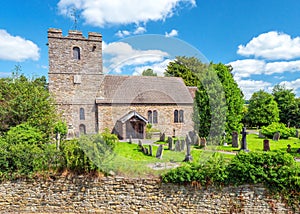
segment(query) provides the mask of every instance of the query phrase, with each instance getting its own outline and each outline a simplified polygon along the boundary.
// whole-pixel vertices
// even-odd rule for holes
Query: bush
[[[281,133],[280,134],[280,138],[287,139],[290,137],[291,137],[295,136],[296,132],[296,129],[294,128],[290,128],[286,127],[283,123],[275,123],[275,122],[267,126],[263,126],[261,130],[261,133],[268,138],[273,138],[273,135],[277,132]]]
[[[16,127],[13,127],[6,133],[5,138],[7,143],[10,144],[18,144],[22,143],[35,144],[39,144],[43,142],[44,138],[44,137],[43,133],[36,128],[35,128],[31,126],[26,123],[22,123],[24,124],[17,125]]]

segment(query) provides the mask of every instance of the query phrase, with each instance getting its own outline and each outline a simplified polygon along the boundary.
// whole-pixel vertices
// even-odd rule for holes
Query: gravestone
[[[202,137],[201,139],[200,137],[200,147],[202,148],[206,148],[207,142],[206,143],[206,138]]]
[[[299,138],[299,131],[300,130],[296,129],[296,136],[294,137]]]
[[[132,139],[132,135],[130,135],[129,138],[129,144],[132,144],[133,140]]]
[[[270,143],[268,139],[264,139],[266,140],[263,140],[263,151],[270,151]]]
[[[163,145],[160,145],[157,150],[156,154],[156,158],[161,159],[162,159],[163,153]]]
[[[261,129],[259,132],[259,138],[265,138],[265,136],[261,133]]]
[[[300,147],[297,151],[298,154],[300,154]]]
[[[186,146],[186,141],[185,140],[181,140],[180,143],[180,151],[184,151]]]
[[[140,140],[139,139],[138,144],[139,148],[142,149],[143,145],[142,146],[142,141]]]
[[[246,137],[248,133],[247,131],[246,133],[246,127],[243,127],[241,134],[242,134],[241,151],[242,150],[246,152],[250,152],[249,151],[247,147],[247,144]]]
[[[168,137],[168,148],[170,151],[173,150],[173,141],[172,137]]]
[[[152,145],[149,145],[149,154],[148,152],[149,156],[152,156],[153,152]]]
[[[287,147],[287,152],[290,153],[291,151],[291,145],[289,144],[287,145],[288,149]]]
[[[180,139],[176,140],[175,146],[175,150],[176,152],[180,152],[181,150],[180,140],[178,140]]]
[[[273,136],[273,140],[275,141],[279,141],[280,137],[280,133],[278,132],[276,132]]]
[[[239,147],[239,139],[238,132],[234,131],[233,133],[232,131],[232,147],[237,148]]]
[[[190,162],[194,160],[193,159],[191,153],[191,140],[189,136],[187,136],[186,139],[186,145],[187,149],[185,159],[182,161],[186,162]]]
[[[145,147],[143,147],[143,153],[146,155],[148,155],[148,149]]]
[[[162,133],[160,136],[160,141],[165,141],[165,133]]]
[[[225,130],[222,135],[223,137],[223,145],[226,146],[227,146],[226,140],[226,136],[227,134]]]

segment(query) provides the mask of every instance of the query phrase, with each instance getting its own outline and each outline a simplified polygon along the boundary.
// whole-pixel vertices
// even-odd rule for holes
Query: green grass
[[[297,151],[300,147],[300,140],[297,138],[290,138],[288,139],[281,139],[278,141],[273,141],[272,139],[268,139],[270,140],[270,150],[274,152],[280,152],[278,151],[286,152],[287,148],[287,145],[290,144],[291,146],[291,153],[289,153],[295,157],[300,157],[300,154],[297,153]],[[263,151],[263,140],[265,139],[260,138],[255,134],[251,134],[247,135],[247,145],[249,150],[252,151]],[[230,144],[227,146],[219,146],[218,145],[217,150],[228,151],[238,152],[240,148],[232,148]]]

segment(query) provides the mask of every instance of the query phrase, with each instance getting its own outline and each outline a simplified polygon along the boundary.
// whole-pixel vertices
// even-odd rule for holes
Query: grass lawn
[[[287,148],[287,145],[290,144],[291,146],[291,153],[289,153],[295,157],[300,157],[300,154],[297,153],[297,151],[300,147],[300,140],[297,138],[292,138],[292,137],[288,139],[281,139],[278,141],[273,141],[272,139],[268,139],[270,140],[270,149],[275,152],[280,151],[286,152]],[[258,137],[256,134],[250,134],[248,135],[247,136],[247,141],[248,149],[251,151],[263,151],[263,139]],[[239,148],[232,148],[231,145],[227,145],[229,146],[219,146],[216,148],[217,150],[228,151],[239,151]]]

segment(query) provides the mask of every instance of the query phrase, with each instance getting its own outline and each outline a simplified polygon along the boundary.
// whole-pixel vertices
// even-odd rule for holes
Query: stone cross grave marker
[[[273,136],[273,140],[275,141],[279,141],[280,137],[280,133],[278,132],[276,132]]]
[[[247,131],[246,133],[246,127],[243,127],[241,134],[242,134],[241,151],[242,150],[246,152],[250,152],[249,151],[247,147],[247,144],[246,137],[248,133]]]
[[[182,161],[186,162],[190,162],[194,160],[193,159],[191,153],[191,140],[189,136],[187,134],[186,139],[186,145],[187,149],[185,159]]]
[[[233,133],[232,131],[232,147],[237,148],[239,147],[239,139],[238,132],[234,131]]]
[[[162,159],[163,153],[163,145],[160,145],[157,150],[156,154],[156,158],[161,159]]]
[[[263,151],[270,151],[270,143],[268,139],[264,139],[263,142]]]
[[[180,152],[181,150],[180,140],[178,139],[177,138],[175,145],[175,150],[176,152]]]
[[[168,141],[167,139],[168,144],[168,148],[171,152],[173,149],[173,141],[172,137],[168,137]]]

